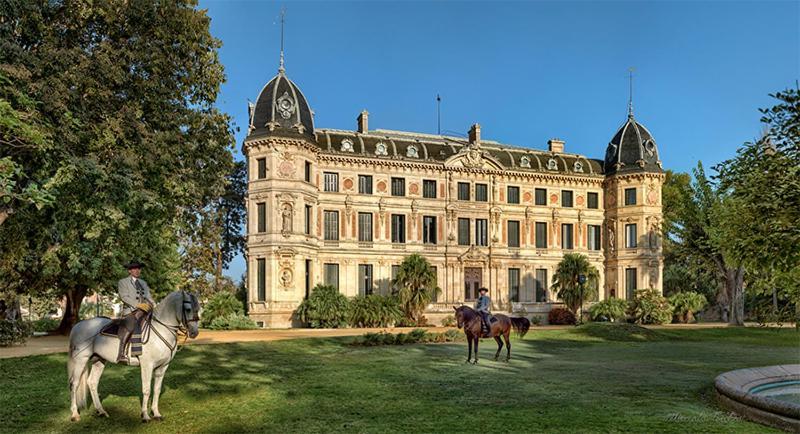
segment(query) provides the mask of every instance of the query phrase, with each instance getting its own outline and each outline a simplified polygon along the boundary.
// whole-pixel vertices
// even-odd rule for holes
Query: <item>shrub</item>
[[[311,295],[301,303],[296,312],[300,320],[313,328],[329,328],[346,327],[349,315],[350,304],[348,299],[335,288],[333,286],[320,284],[313,289]]]
[[[48,318],[42,318],[32,322],[33,331],[38,332],[49,332],[56,329],[60,325],[60,321],[58,319]]]
[[[444,327],[455,327],[456,325],[456,320],[454,315],[449,315],[442,319],[441,324]]]
[[[542,321],[542,317],[538,315],[535,315],[530,318],[531,325],[537,325],[535,326],[541,325]]]
[[[705,307],[707,303],[705,296],[699,293],[693,292],[680,292],[669,297],[669,303],[675,308],[673,313],[678,319],[678,321],[685,323],[694,322],[694,314]]]
[[[15,344],[23,344],[33,333],[33,327],[31,323],[26,321],[10,321],[0,320],[0,346],[6,347]]]
[[[97,316],[97,303],[87,302],[86,303],[82,303],[79,311],[79,315],[81,319],[86,319],[93,318]],[[113,309],[110,304],[101,302],[99,316],[104,316],[110,318],[114,318],[114,313]]]
[[[203,307],[202,316],[202,327],[208,327],[213,323],[216,318],[228,316],[234,314],[243,314],[243,304],[239,301],[233,293],[225,291],[213,294]]]
[[[615,322],[625,318],[626,311],[629,303],[625,300],[616,298],[610,298],[594,304],[590,307],[589,311],[592,321],[608,321]]]
[[[644,289],[635,291],[634,297],[629,306],[628,313],[637,324],[663,324],[671,321],[673,309],[668,300],[664,297],[655,289]]]
[[[396,297],[392,296],[370,295],[365,296],[358,296],[350,301],[349,318],[349,324],[353,327],[388,327],[398,322],[403,316],[399,301]]]
[[[551,310],[548,315],[548,323],[552,325],[572,325],[576,324],[576,318],[574,313],[568,309],[564,308],[558,308],[558,307]]]
[[[668,338],[663,333],[633,324],[621,323],[589,323],[578,327],[576,330],[579,333],[609,341],[627,341],[632,342],[665,340]]]
[[[350,344],[358,346],[398,345],[421,343],[437,343],[452,342],[464,339],[464,335],[457,330],[450,330],[440,333],[429,333],[422,329],[415,329],[408,333],[391,334],[387,332],[367,333],[356,339]]]
[[[249,330],[256,329],[257,327],[256,323],[250,318],[240,313],[233,313],[223,316],[217,317],[210,323],[209,328],[213,330]]]

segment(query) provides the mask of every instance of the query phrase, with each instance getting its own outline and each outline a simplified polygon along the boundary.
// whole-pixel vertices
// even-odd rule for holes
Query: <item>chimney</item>
[[[480,144],[480,141],[481,129],[480,125],[476,123],[472,125],[469,131],[469,142],[472,144]]]
[[[559,153],[563,153],[564,151],[564,146],[565,142],[562,140],[557,138],[553,138],[548,141],[549,149],[550,152]]]
[[[358,132],[361,133],[367,133],[368,131],[368,118],[369,114],[367,110],[363,110],[359,115],[357,119],[358,128]]]

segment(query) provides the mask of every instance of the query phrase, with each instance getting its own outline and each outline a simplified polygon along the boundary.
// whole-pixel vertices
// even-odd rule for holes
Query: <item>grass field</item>
[[[636,336],[600,328],[540,331],[534,328],[524,340],[513,340],[513,360],[509,363],[491,361],[495,343],[483,340],[480,365],[465,365],[466,343],[371,347],[347,346],[353,338],[311,339],[279,342],[190,346],[178,353],[166,376],[160,407],[166,420],[143,425],[139,420],[139,371],[135,368],[109,366],[100,385],[100,394],[111,419],[95,417],[92,409],[84,410],[81,422],[69,423],[65,354],[0,360],[0,430],[15,432],[299,432],[602,432],[769,432],[768,428],[736,418],[715,407],[712,385],[715,375],[731,369],[795,362],[800,359],[800,334],[794,331],[741,328],[660,331]]]

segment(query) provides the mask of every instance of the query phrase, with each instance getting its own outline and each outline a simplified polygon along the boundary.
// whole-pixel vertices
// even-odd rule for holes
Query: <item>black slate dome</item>
[[[655,140],[646,128],[635,120],[633,114],[629,113],[628,119],[613,137],[607,147],[604,163],[604,172],[607,174],[642,171],[655,172],[662,172],[662,166]]]
[[[285,134],[298,134],[313,137],[314,133],[313,117],[312,112],[305,97],[297,85],[289,79],[281,68],[276,76],[266,84],[259,95],[254,106],[251,110],[250,131],[249,135],[272,134],[278,133]]]

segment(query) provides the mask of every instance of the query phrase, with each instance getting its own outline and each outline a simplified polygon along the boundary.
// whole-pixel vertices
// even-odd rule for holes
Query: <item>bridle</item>
[[[151,318],[168,329],[176,340],[175,345],[170,345],[168,341],[160,334],[156,328],[151,328],[156,334],[167,346],[171,351],[175,351],[178,346],[178,342],[180,334],[184,336],[182,347],[188,339],[188,335],[189,323],[199,321],[199,309],[194,309],[194,303],[190,294],[183,290],[181,290],[181,313],[179,323],[178,325],[167,324],[158,319],[154,313]],[[192,318],[187,318],[187,310],[191,310],[193,314]],[[189,297],[187,300],[187,294]]]

